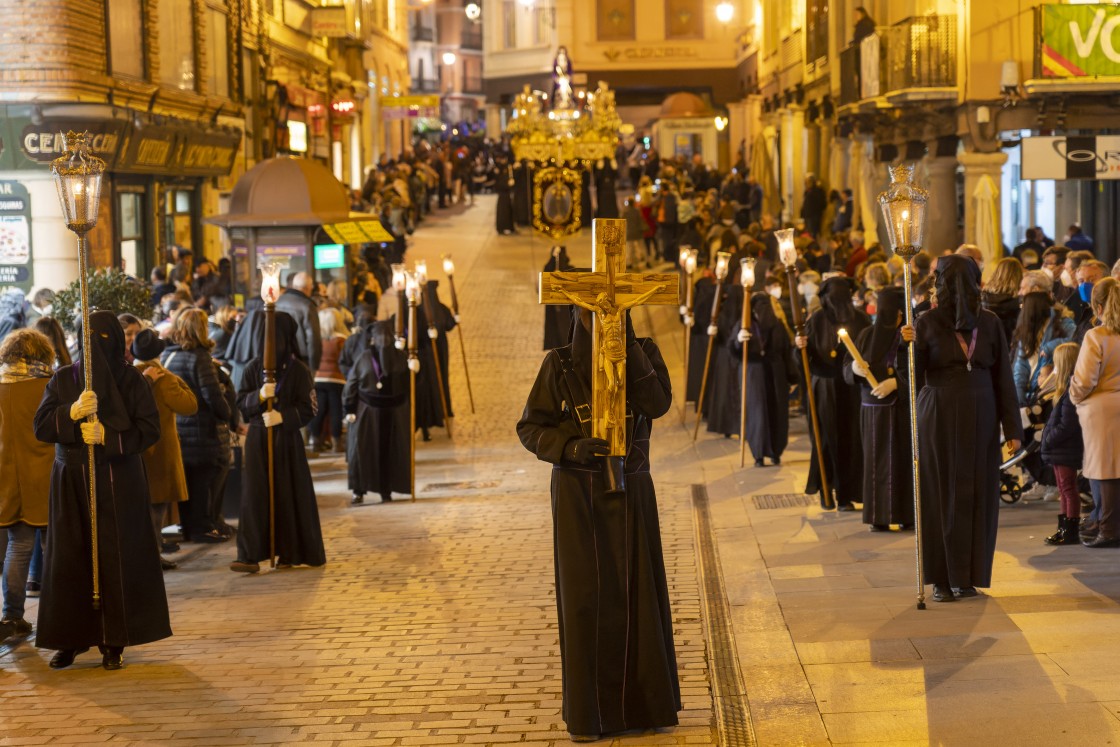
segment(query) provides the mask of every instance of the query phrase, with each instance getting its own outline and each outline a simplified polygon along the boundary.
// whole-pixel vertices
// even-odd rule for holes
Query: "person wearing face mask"
[[[838,337],[838,330],[843,327],[854,340],[870,323],[868,316],[853,306],[854,282],[847,277],[833,277],[823,282],[820,289],[821,310],[808,318],[805,335],[795,338],[796,347],[807,349],[813,390],[816,399],[824,461],[828,470],[827,483],[835,493],[835,504],[838,511],[855,511],[854,503],[861,499],[862,483],[862,443],[860,439],[860,393],[856,387],[845,382],[842,373],[844,348]],[[814,494],[823,490],[816,450],[822,448],[821,444],[813,443],[813,453],[805,494]],[[822,508],[827,502],[822,492],[821,499]]]
[[[1108,275],[1108,266],[1104,263],[1097,260],[1091,260],[1082,263],[1077,270],[1078,294],[1083,303],[1083,307],[1080,313],[1076,318],[1076,327],[1073,340],[1079,344],[1083,341],[1086,333],[1096,325],[1098,317],[1091,303],[1094,286]]]
[[[1068,307],[1071,299],[1077,299],[1076,282],[1073,272],[1066,267],[1067,257],[1070,252],[1068,248],[1063,246],[1055,246],[1046,250],[1043,256],[1042,265],[1042,270],[1050,274],[1053,280],[1053,286],[1052,291],[1054,299],[1058,302]]]

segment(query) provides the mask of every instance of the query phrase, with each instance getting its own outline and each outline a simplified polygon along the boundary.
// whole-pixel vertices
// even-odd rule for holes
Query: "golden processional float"
[[[533,170],[531,185],[532,222],[535,229],[555,239],[576,233],[583,223],[582,207],[583,173],[591,170],[598,161],[612,161],[617,146],[621,121],[615,107],[615,93],[606,82],[600,80],[595,91],[575,94],[572,84],[571,67],[566,48],[560,47],[553,65],[553,93],[533,91],[527,83],[514,102],[514,116],[506,129],[516,161],[529,163]]]

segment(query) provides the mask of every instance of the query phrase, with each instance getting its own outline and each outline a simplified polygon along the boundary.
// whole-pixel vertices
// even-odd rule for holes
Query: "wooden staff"
[[[680,309],[684,324],[684,356],[683,360],[684,384],[682,402],[682,425],[686,424],[687,414],[687,390],[690,355],[690,346],[691,330],[694,325],[693,293],[694,289],[694,276],[698,254],[698,250],[689,250],[687,257],[682,253],[682,270],[685,286],[685,294],[686,302]]]
[[[416,446],[415,442],[416,424],[416,388],[417,374],[420,369],[416,332],[417,314],[416,314],[419,290],[414,281],[410,278],[411,287],[408,291],[408,328],[407,333],[408,365],[410,373],[410,485],[411,501],[415,502],[416,494]]]
[[[718,320],[722,299],[722,285],[727,273],[731,253],[719,252],[717,256],[717,262],[715,270],[716,280],[716,289],[708,331],[708,341],[700,391],[696,405],[696,419],[693,437],[693,442],[697,440],[702,414],[702,406],[707,386],[707,382],[717,329]]]
[[[812,431],[816,447],[823,507],[830,510],[836,507],[829,487],[824,454],[824,445],[821,439],[819,422],[814,393],[812,387],[807,347],[800,350],[806,385],[806,395]],[[796,284],[797,273],[795,265],[787,264],[787,275],[796,336],[805,337],[805,322],[802,312]]]
[[[747,395],[748,373],[748,351],[750,335],[751,305],[750,292],[755,283],[754,268],[755,259],[751,258],[745,258],[741,260],[740,279],[743,290],[743,305],[741,319],[741,330],[747,331],[747,340],[742,343],[741,364],[741,396],[740,419],[740,467],[745,468],[746,451]]]
[[[879,383],[872,373],[869,365],[861,355],[855,345],[850,336],[845,328],[840,328],[838,332],[839,339],[843,343],[855,362],[859,364],[866,373],[865,377],[872,388],[878,387]]]
[[[438,331],[435,325],[431,295],[427,288],[427,268],[425,260],[417,260],[414,267],[414,273],[419,295],[424,307],[427,319],[428,335],[430,341],[439,397],[446,428],[449,438],[452,438],[452,425],[449,407],[444,387],[444,379],[439,356],[438,343]]]
[[[443,267],[448,278],[451,296],[453,316],[456,322],[459,335],[460,347],[472,416],[475,413],[475,408],[465,348],[465,341],[460,318],[459,307],[456,288],[454,280],[454,265],[450,255],[441,255],[443,260]]]
[[[262,359],[263,379],[265,384],[276,384],[276,344],[275,303],[266,301],[264,308],[265,312],[265,335]],[[276,552],[275,529],[275,486],[274,463],[274,439],[273,428],[266,427],[268,490],[269,538],[270,555],[269,559],[270,567],[275,569]],[[270,397],[265,402],[267,412],[272,412],[274,407],[274,397]]]
[[[79,278],[82,325],[82,362],[85,391],[93,391],[92,380],[92,356],[89,323],[90,313],[88,291],[88,236],[84,231],[78,233],[79,247]],[[91,528],[92,583],[92,606],[95,610],[100,608],[99,551],[95,445],[88,444],[88,466],[89,509]],[[88,423],[98,423],[98,417],[96,412],[87,417]]]

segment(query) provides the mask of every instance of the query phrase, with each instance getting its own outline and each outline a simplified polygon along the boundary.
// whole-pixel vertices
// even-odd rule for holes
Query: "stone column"
[[[831,167],[832,160],[837,163],[835,184],[831,184],[830,188],[841,191],[845,188],[852,188],[852,180],[850,174],[851,139],[846,138],[830,138],[830,170],[829,177],[832,178]]]
[[[814,123],[806,127],[807,135],[804,139],[806,146],[805,172],[814,174],[823,184],[827,182],[827,167],[821,164],[826,152],[820,148],[821,128],[819,124]]]
[[[795,105],[790,107],[791,123],[792,178],[791,182],[792,198],[790,202],[791,220],[795,221],[800,217],[803,197],[805,188],[806,160],[806,146],[804,112],[804,108]]]
[[[996,193],[994,200],[994,218],[997,232],[1001,224],[1001,210],[999,192],[1001,185],[1002,167],[1009,157],[1004,152],[982,153],[965,151],[958,154],[958,160],[964,168],[964,202],[965,206],[964,235],[964,243],[977,243],[977,202],[974,195],[983,176],[988,176],[993,180]],[[998,243],[992,250],[997,256],[985,256],[985,269],[990,270],[994,265],[1001,248]]]
[[[928,177],[930,200],[927,209],[924,242],[924,249],[935,256],[946,250],[954,250],[961,243],[960,239],[956,177],[958,162],[955,157],[938,157],[930,155],[924,159],[925,170]]]
[[[853,228],[859,228],[862,220],[865,199],[862,188],[862,165],[865,158],[865,138],[857,135],[851,138],[850,142],[848,163],[847,186],[853,190]]]

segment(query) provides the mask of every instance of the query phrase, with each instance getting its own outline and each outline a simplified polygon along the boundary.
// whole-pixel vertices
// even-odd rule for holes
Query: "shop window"
[[[185,248],[192,248],[192,210],[194,198],[194,191],[184,189],[169,189],[166,200],[165,217],[165,235],[167,240],[175,245]]]
[[[144,227],[144,196],[142,192],[123,192],[118,193],[119,227],[119,249],[120,267],[124,272],[143,278],[146,265]]]
[[[111,74],[141,79],[145,78],[143,34],[143,12],[140,0],[106,0],[106,21],[109,39],[109,65]],[[112,13],[107,12],[111,2]]]
[[[680,40],[691,39],[702,39],[704,32],[704,0],[666,0],[666,39]]]
[[[159,24],[159,59],[160,79],[162,83],[182,90],[195,90],[195,44],[193,6],[192,0],[159,0],[158,18]]]
[[[210,94],[226,98],[230,97],[229,60],[229,40],[228,17],[224,2],[219,4],[211,3],[206,13],[208,26],[206,36],[208,51],[208,81]]]
[[[599,41],[631,41],[635,39],[635,5],[634,0],[597,0],[597,37]]]

